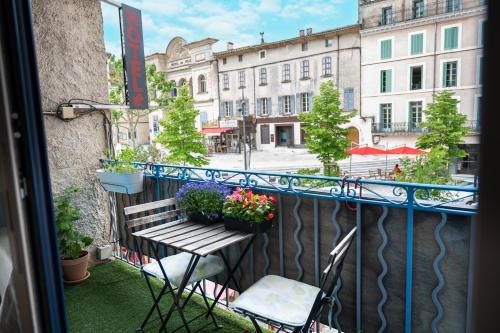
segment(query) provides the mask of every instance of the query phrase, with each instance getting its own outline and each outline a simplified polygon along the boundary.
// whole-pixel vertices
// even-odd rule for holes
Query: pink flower
[[[273,213],[269,213],[267,217],[268,217],[269,220],[273,219],[274,215]]]
[[[274,204],[275,202],[276,204],[276,200],[275,197],[271,196],[270,195],[269,200],[270,202]]]
[[[265,195],[262,195],[258,197],[260,203],[264,203],[267,199]]]

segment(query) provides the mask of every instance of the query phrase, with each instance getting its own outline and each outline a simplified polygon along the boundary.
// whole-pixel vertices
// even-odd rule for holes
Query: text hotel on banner
[[[125,60],[124,67],[126,78],[126,86],[125,88],[127,103],[131,109],[148,109],[148,99],[144,52],[142,25],[141,11],[135,8],[122,4],[121,11],[123,47]]]

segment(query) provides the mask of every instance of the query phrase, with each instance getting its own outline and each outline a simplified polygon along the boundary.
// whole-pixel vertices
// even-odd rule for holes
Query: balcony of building
[[[425,132],[425,128],[422,128],[419,124],[408,122],[402,122],[386,123],[377,122],[372,124],[372,134],[398,135],[419,135]],[[477,120],[467,120],[464,125],[469,129],[469,134],[477,135],[480,131],[480,122]]]
[[[437,16],[448,15],[452,15],[463,12],[486,6],[486,0],[438,0],[434,1],[413,1],[410,8],[395,8],[390,6],[381,8],[380,13],[362,18],[362,22],[361,22],[363,29],[366,29],[385,26],[390,26],[399,23],[408,22]],[[377,2],[377,0],[373,1],[367,0],[363,2],[366,4]]]
[[[462,186],[427,185],[370,180],[201,168],[170,165],[146,165],[143,192],[133,195],[117,193],[111,196],[112,241],[115,261],[92,268],[92,278],[82,285],[66,287],[69,322],[76,332],[130,331],[138,327],[152,302],[145,282],[139,271],[140,263],[130,230],[125,226],[124,207],[174,197],[179,186],[187,182],[215,181],[233,189],[237,187],[251,188],[258,193],[273,194],[277,199],[277,215],[272,229],[266,233],[259,234],[235,275],[240,287],[244,291],[265,275],[272,274],[317,286],[330,252],[342,237],[356,226],[359,231],[348,254],[337,286],[334,291],[333,307],[324,310],[320,322],[313,324],[313,332],[332,332],[329,326],[343,332],[380,331],[402,332],[421,331],[461,331],[470,324],[473,270],[472,250],[475,227],[472,221],[476,213],[478,199],[476,189],[470,185]],[[216,315],[224,326],[224,332],[243,332],[251,327],[250,322],[227,308],[229,303],[238,297],[232,282],[217,309]],[[235,244],[227,249],[228,261],[235,263],[245,244]],[[186,312],[192,317],[202,309],[202,298],[195,295]],[[191,327],[203,330],[208,321],[202,320]],[[166,247],[160,250],[166,256],[175,253]],[[222,281],[217,277],[206,282],[205,286]],[[167,329],[174,329],[180,320],[174,319]],[[169,305],[168,296],[164,307]]]

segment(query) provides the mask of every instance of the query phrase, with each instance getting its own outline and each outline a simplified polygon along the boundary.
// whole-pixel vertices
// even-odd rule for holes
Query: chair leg
[[[218,324],[214,315],[213,314],[213,309],[211,308],[206,296],[206,295],[200,284],[198,282],[198,286],[200,290],[201,294],[207,308],[208,312],[208,314],[211,318],[217,330],[218,329],[223,328],[222,326]]]
[[[263,333],[263,332],[258,323],[254,317],[250,316],[250,319],[254,326],[256,330],[256,333]]]
[[[159,305],[160,300],[164,293],[169,287],[170,286],[166,283],[160,292],[157,298],[155,295],[147,274],[143,272],[148,288],[149,289],[151,294],[154,301],[154,302],[151,308],[146,317],[141,325],[137,330],[139,331],[143,331],[155,309],[157,310],[159,317],[160,320],[163,324],[163,318]],[[165,331],[166,333],[166,328]]]

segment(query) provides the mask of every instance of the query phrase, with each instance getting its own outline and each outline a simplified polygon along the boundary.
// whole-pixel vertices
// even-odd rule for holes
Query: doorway
[[[292,147],[293,145],[293,127],[291,126],[277,126],[276,129],[277,137],[276,144],[277,146],[281,146]]]
[[[348,129],[347,138],[351,143],[351,148],[358,147],[359,145],[359,131],[357,128],[353,127],[349,127]]]

